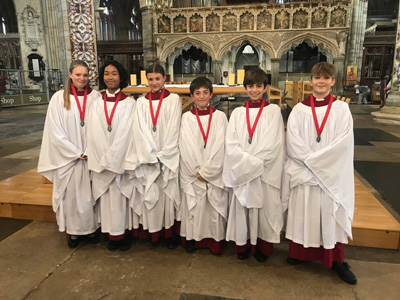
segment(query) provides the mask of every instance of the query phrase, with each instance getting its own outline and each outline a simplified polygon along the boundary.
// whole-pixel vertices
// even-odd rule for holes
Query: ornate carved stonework
[[[281,10],[280,12],[276,14],[275,19],[275,29],[288,29],[289,27],[289,13],[284,10]]]
[[[164,15],[158,19],[158,33],[170,33],[171,31],[170,20],[171,19]]]
[[[177,33],[185,33],[186,31],[187,26],[186,22],[187,22],[185,17],[181,15],[180,15],[174,18],[174,32]]]
[[[322,8],[319,8],[313,12],[312,15],[312,20],[311,27],[314,28],[321,28],[326,27],[327,21],[327,12],[326,10]]]
[[[95,49],[95,37],[94,22],[92,8],[92,0],[69,0],[69,14],[68,14],[70,33],[70,38],[72,49],[72,59],[77,59],[85,61],[89,67],[89,78],[92,84],[95,84],[97,77],[97,57]]]
[[[271,14],[265,11],[262,11],[257,17],[257,30],[267,30],[273,28],[271,27],[272,23],[272,18]]]
[[[254,15],[248,12],[246,12],[240,16],[240,30],[253,30],[254,28]]]
[[[220,17],[214,13],[206,17],[206,30],[207,32],[214,31],[220,31]]]
[[[346,13],[344,9],[336,9],[332,11],[331,16],[331,21],[330,26],[333,27],[344,27],[346,22]]]
[[[190,32],[203,32],[203,18],[198,14],[194,14],[190,19]]]
[[[223,15],[223,31],[236,31],[237,29],[237,18],[234,14],[230,13]]]
[[[23,10],[21,18],[23,30],[25,44],[29,46],[32,49],[36,49],[43,43],[43,39],[39,16],[33,8],[27,5],[25,9]]]
[[[308,14],[307,12],[303,10],[299,10],[293,14],[293,23],[292,28],[307,28],[308,18]]]

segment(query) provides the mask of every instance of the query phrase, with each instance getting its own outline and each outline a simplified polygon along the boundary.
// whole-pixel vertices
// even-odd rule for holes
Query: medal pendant
[[[316,141],[319,143],[321,139],[321,137],[322,136],[318,135]]]
[[[249,137],[248,141],[250,145],[252,142],[252,137]]]
[[[80,123],[80,124],[82,128],[85,124],[85,123],[82,119]]]
[[[205,150],[207,144],[205,142],[204,147]]]
[[[107,128],[107,129],[110,133],[112,130],[112,126],[110,124]]]
[[[157,128],[156,129],[156,125],[153,125],[153,132],[156,132]]]

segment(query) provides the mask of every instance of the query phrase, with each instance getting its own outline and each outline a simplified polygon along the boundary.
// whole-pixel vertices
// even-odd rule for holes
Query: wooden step
[[[47,221],[55,221],[55,214],[52,209],[52,184],[43,184],[41,176],[37,174],[36,169],[34,169],[7,179],[0,182],[0,217],[40,220]],[[379,248],[392,249],[399,249],[400,235],[400,224],[385,208],[364,185],[356,176],[355,178],[355,208],[354,219],[352,224],[353,236],[353,241],[349,241],[350,245]]]

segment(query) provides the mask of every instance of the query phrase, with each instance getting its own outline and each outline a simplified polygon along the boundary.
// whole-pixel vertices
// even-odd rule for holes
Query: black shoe
[[[96,244],[100,242],[99,236],[96,232],[86,236],[86,239],[87,243],[94,244]]]
[[[119,240],[120,241],[110,240],[109,241],[107,246],[108,250],[113,251],[117,250],[120,247],[121,241]]]
[[[160,243],[160,240],[156,240],[158,241],[151,242],[151,244],[153,247],[157,247]]]
[[[180,240],[181,239],[177,236],[175,235],[173,236],[169,238],[168,237],[166,241],[167,243],[167,248],[171,250],[175,249],[179,246]]]
[[[353,285],[357,283],[357,281],[356,277],[350,270],[350,269],[349,265],[345,262],[344,261],[342,262],[333,262],[332,265],[331,269],[336,272],[341,279],[345,282]]]
[[[243,252],[237,253],[237,257],[239,260],[243,260],[248,258],[249,256],[250,249],[249,251],[249,249]]]
[[[127,233],[124,237],[120,242],[119,249],[121,251],[126,251],[130,249],[132,245],[132,238],[131,234]]]
[[[192,253],[196,251],[197,250],[195,246],[195,240],[189,240],[186,242],[186,246],[185,249],[188,253]]]
[[[287,259],[287,263],[291,265],[296,265],[301,263],[302,262],[301,260],[289,257]]]
[[[259,262],[262,263],[266,261],[268,257],[269,256],[264,255],[261,251],[257,250],[256,251],[254,255],[255,259]]]
[[[79,245],[81,241],[81,237],[79,236],[73,236],[77,238],[73,239],[72,240],[72,236],[69,236],[68,241],[68,246],[71,248],[75,248]]]

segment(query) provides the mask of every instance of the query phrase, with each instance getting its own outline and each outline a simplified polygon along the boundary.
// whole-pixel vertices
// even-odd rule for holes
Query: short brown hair
[[[261,69],[259,68],[257,68],[246,71],[244,78],[243,85],[245,88],[247,85],[258,84],[263,83],[265,88],[268,84],[268,77],[266,73]]]
[[[330,63],[326,62],[321,62],[314,65],[311,71],[311,78],[312,80],[313,76],[322,76],[320,75],[326,76],[333,77],[331,78],[335,79],[335,74],[336,70],[334,65]]]
[[[191,82],[190,87],[190,94],[193,95],[196,90],[203,87],[204,88],[208,89],[211,95],[213,92],[213,86],[211,80],[205,77],[197,77]]]

